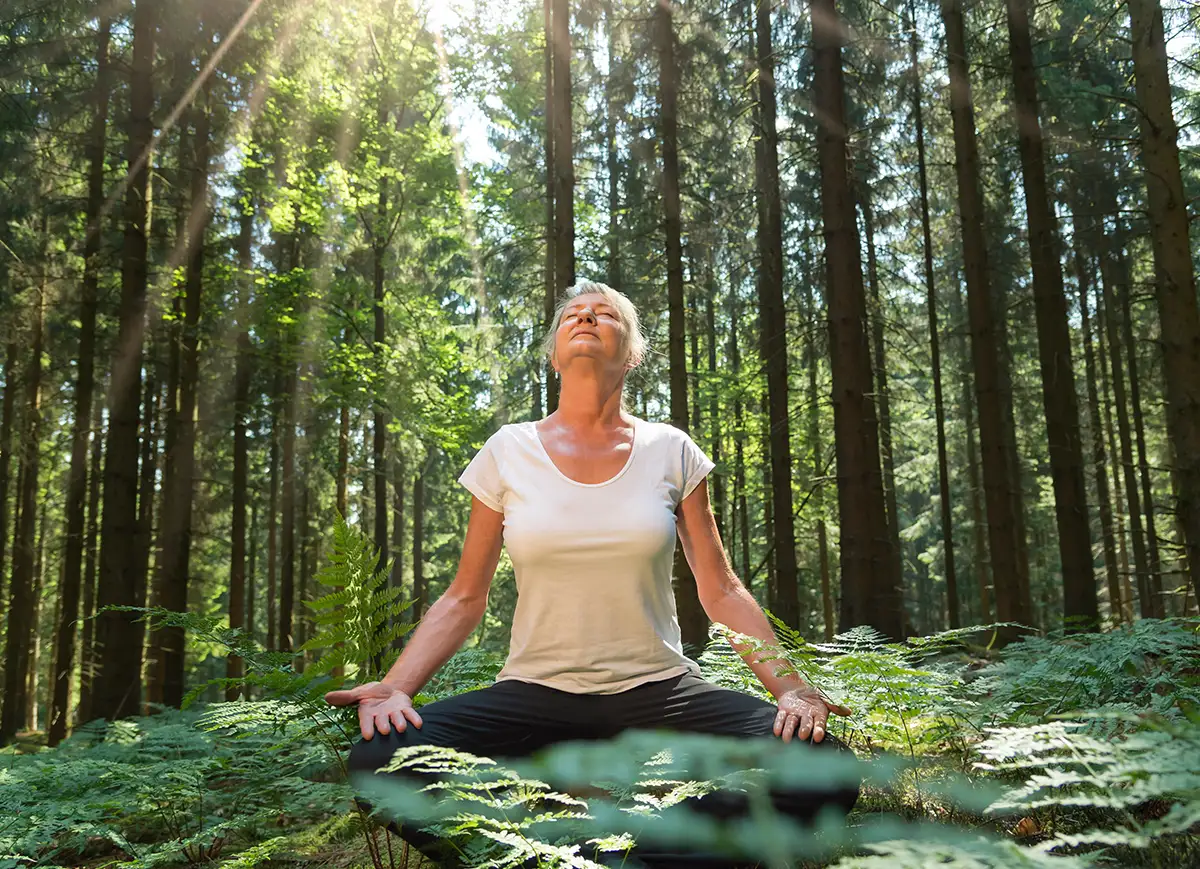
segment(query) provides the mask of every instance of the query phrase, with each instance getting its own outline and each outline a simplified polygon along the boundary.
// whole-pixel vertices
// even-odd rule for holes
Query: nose
[[[593,311],[589,307],[584,307],[577,312],[577,316],[580,321],[592,325],[596,325],[596,317]]]

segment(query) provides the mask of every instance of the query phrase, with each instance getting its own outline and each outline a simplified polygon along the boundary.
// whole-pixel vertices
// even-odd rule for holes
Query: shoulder
[[[637,419],[637,424],[641,430],[644,442],[650,444],[674,447],[678,447],[690,444],[692,440],[687,432],[669,423],[649,421]]]

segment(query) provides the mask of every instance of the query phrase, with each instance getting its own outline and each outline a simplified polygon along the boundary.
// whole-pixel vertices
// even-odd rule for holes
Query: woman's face
[[[597,293],[581,295],[572,300],[564,310],[556,332],[554,360],[555,371],[564,371],[575,358],[591,358],[619,369],[624,369],[627,354],[625,328],[618,311],[603,295]]]

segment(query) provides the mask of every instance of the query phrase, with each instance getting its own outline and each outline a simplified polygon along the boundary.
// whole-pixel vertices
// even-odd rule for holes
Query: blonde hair
[[[603,283],[591,281],[581,281],[566,290],[559,300],[547,332],[542,341],[542,350],[548,360],[553,360],[557,330],[564,312],[570,303],[580,296],[594,294],[601,295],[617,312],[626,332],[625,342],[628,352],[627,360],[630,368],[640,365],[646,356],[648,343],[642,329],[638,312],[631,300],[621,292]]]

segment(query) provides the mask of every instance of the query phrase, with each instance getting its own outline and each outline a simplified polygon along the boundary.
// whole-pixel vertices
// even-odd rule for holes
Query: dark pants
[[[418,729],[409,724],[405,731],[358,742],[350,752],[350,771],[373,772],[387,764],[398,747],[421,745],[449,747],[495,759],[527,756],[551,744],[571,740],[612,738],[625,729],[658,729],[746,737],[772,738],[777,706],[747,694],[718,686],[689,673],[612,694],[576,694],[514,680],[500,681],[491,686],[428,704],[419,710],[424,725]],[[803,823],[809,821],[826,805],[848,813],[858,797],[858,787],[836,788],[770,793],[775,810]],[[732,794],[718,793],[690,801],[695,809],[728,817]],[[642,848],[633,852],[651,865],[701,866],[705,862],[695,856],[649,855]],[[435,837],[407,826],[398,827],[400,835],[424,853],[436,854]],[[844,745],[830,734],[820,743],[796,742],[797,762],[803,762],[804,751],[845,749]]]

